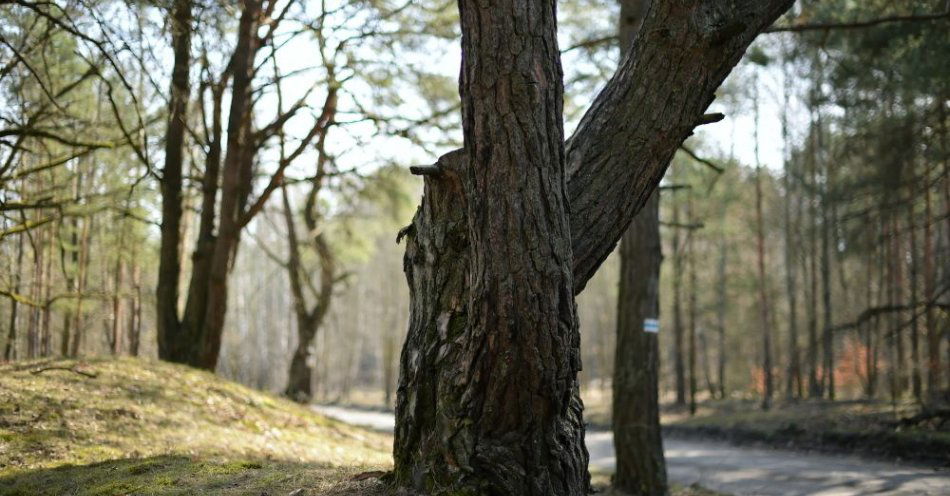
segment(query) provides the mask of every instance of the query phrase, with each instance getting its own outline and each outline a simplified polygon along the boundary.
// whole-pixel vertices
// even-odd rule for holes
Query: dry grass
[[[125,359],[113,360],[31,362],[0,366],[0,495],[220,494],[225,495],[282,495],[301,488],[304,494],[364,494],[372,482],[348,482],[353,475],[366,470],[387,469],[391,463],[390,448],[391,438],[329,420],[291,402],[223,380],[211,374],[161,362]],[[30,372],[53,366],[95,374],[93,378],[68,370],[50,369],[38,374]]]

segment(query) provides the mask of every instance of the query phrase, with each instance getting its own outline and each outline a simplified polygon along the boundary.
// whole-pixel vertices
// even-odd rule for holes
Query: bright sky
[[[366,123],[349,125],[332,133],[328,145],[331,153],[337,156],[341,168],[357,168],[364,173],[393,161],[405,166],[432,163],[439,153],[448,152],[448,147],[425,150],[405,138],[373,135],[374,126]],[[783,145],[781,119],[783,76],[779,68],[757,69],[758,77],[752,78],[750,66],[740,66],[731,77],[735,86],[745,85],[745,91],[751,93],[753,81],[757,80],[759,87],[759,115],[758,138],[760,160],[764,166],[774,169],[782,168]],[[733,155],[744,164],[756,164],[756,128],[753,108],[736,109],[729,106],[728,102],[714,102],[709,111],[725,112],[727,118],[722,122],[701,127],[697,132],[703,156],[711,157]],[[323,72],[313,36],[301,36],[280,50],[277,59],[282,74],[308,69],[292,84],[284,85],[285,106],[299,98]],[[439,40],[426,44],[425,52],[400,52],[397,59],[390,60],[394,64],[414,64],[453,80],[457,79],[460,63],[460,48],[457,42]],[[423,117],[429,110],[429,106],[408,91],[401,95],[404,102],[395,113],[410,119]],[[347,84],[348,90],[367,107],[379,91],[360,79]],[[301,156],[290,175],[300,177],[313,173],[313,154]],[[288,127],[291,135],[303,136],[309,128],[312,118],[308,115],[294,119]],[[344,37],[364,27],[360,20],[351,18],[339,22],[343,28],[333,36]],[[276,109],[276,100],[272,95],[261,99],[258,109]],[[318,110],[323,103],[324,93],[321,89],[312,93],[310,101]],[[368,59],[386,59],[390,54],[362,53]],[[565,60],[565,70],[570,74],[569,64],[583,64],[575,57]],[[789,109],[790,115],[804,115]],[[453,137],[460,140],[460,128]],[[261,116],[262,121],[270,120],[271,116]],[[347,61],[339,60],[340,67]]]

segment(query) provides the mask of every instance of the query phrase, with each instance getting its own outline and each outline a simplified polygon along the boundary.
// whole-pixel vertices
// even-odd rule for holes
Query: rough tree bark
[[[659,224],[660,190],[656,189],[625,232],[620,243],[620,278],[618,298],[617,329],[613,376],[612,426],[617,465],[612,484],[620,490],[633,495],[666,495],[668,490],[659,419],[658,392],[659,366],[658,334],[644,331],[644,319],[659,319],[659,283],[662,254]],[[618,32],[621,58],[627,55],[647,12],[651,0],[621,0]]]
[[[567,196],[557,195],[560,117],[559,80],[554,81],[558,57],[554,33],[553,1],[491,1],[479,8],[463,0],[463,110],[467,150],[444,155],[435,166],[417,170],[427,175],[424,196],[413,223],[402,232],[408,237],[405,266],[411,293],[410,327],[402,354],[394,451],[396,484],[433,494],[584,494],[588,488],[581,408],[576,379],[579,357],[573,299],[611,251],[633,217],[651,195],[676,149],[701,119],[716,90],[754,37],[792,4],[790,0],[667,2],[652,7],[629,57],[600,94],[565,147]]]

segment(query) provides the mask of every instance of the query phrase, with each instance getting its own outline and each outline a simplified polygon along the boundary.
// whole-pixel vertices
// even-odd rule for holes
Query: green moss
[[[347,480],[355,473],[390,466],[390,438],[326,419],[303,406],[222,380],[212,374],[156,361],[121,359],[111,360],[31,362],[0,366],[0,481],[0,496],[27,495],[174,495],[207,494],[237,495],[286,494],[301,487],[311,489],[310,494],[364,494],[371,483],[354,483]],[[50,370],[37,374],[29,373],[41,367],[75,367],[98,374],[91,379],[68,371]]]

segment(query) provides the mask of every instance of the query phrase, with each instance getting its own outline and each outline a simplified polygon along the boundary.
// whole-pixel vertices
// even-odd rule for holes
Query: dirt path
[[[950,472],[920,466],[871,461],[851,456],[839,456],[734,446],[722,442],[679,439],[668,439],[664,442],[670,480],[685,485],[697,483],[709,489],[739,495],[781,495],[785,496],[810,495],[833,496],[869,495],[923,495],[950,496]],[[394,418],[392,413],[367,411],[319,405],[316,410],[326,415],[348,423],[387,432],[393,432]],[[591,470],[612,471],[615,465],[611,432],[594,430],[587,433],[586,438],[589,452]]]

